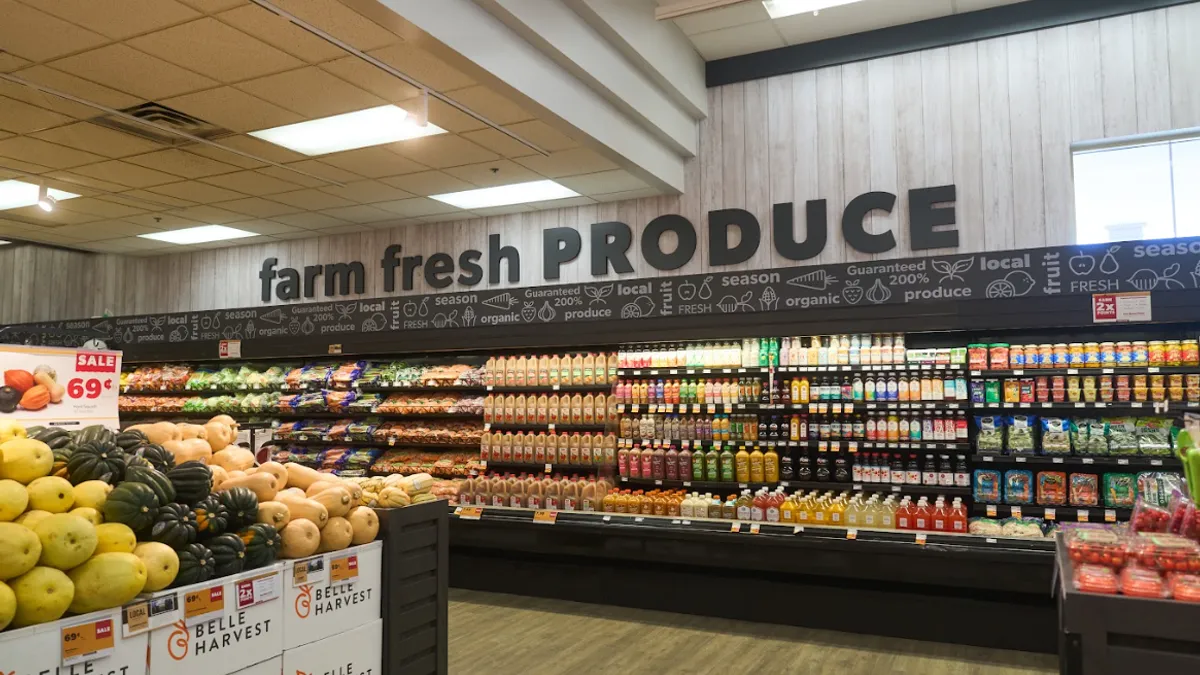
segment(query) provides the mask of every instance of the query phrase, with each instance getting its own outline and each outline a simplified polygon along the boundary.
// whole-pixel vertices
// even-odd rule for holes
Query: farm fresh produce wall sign
[[[489,235],[486,263],[483,250],[467,249],[455,256],[440,251],[429,255],[404,255],[400,243],[387,246],[379,263],[385,293],[395,293],[398,280],[403,291],[413,291],[419,273],[430,288],[443,289],[455,284],[474,288],[486,278],[490,284],[522,281],[522,251],[503,243],[501,234]],[[360,295],[365,292],[367,265],[360,261],[307,265],[301,270],[281,266],[277,257],[265,258],[258,274],[263,302]],[[957,248],[959,239],[955,225],[955,185],[909,190],[908,197],[910,247],[914,250]],[[764,232],[756,216],[740,208],[709,211],[707,233],[708,266],[716,268],[747,262],[758,252]],[[682,215],[666,214],[649,221],[640,238],[638,252],[651,267],[663,271],[677,270],[690,262],[697,252],[697,228]],[[806,234],[798,242],[792,203],[774,204],[770,234],[775,251],[786,260],[803,261],[817,257],[825,248],[828,240],[828,208],[825,199],[806,202]],[[898,244],[892,230],[869,234],[864,227],[865,216],[873,211],[892,212],[898,197],[886,192],[868,192],[852,199],[842,213],[841,230],[847,245],[862,253],[877,254],[893,250]],[[589,234],[591,277],[633,273],[629,255],[634,244],[632,227],[622,222],[592,223]],[[584,234],[572,227],[556,227],[542,230],[542,280],[559,281],[563,266],[575,263],[581,253]],[[664,235],[674,234],[670,250],[664,250]],[[737,244],[730,246],[731,232],[738,231]]]
[[[1200,238],[1031,249],[684,276],[382,298],[31,324],[0,328],[0,342],[76,345],[90,338],[100,338],[111,347],[131,348],[179,343],[211,342],[214,358],[219,340],[245,340],[243,347],[265,340],[311,341],[342,344],[375,337],[402,340],[396,331],[535,326],[576,322],[719,316],[721,321],[739,321],[726,315],[883,306],[942,301],[978,301],[1078,296],[1081,303],[1090,303],[1092,294],[1200,290]]]

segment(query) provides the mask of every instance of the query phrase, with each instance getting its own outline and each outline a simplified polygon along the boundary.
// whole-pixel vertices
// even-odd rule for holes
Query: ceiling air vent
[[[234,132],[176,110],[156,102],[147,102],[120,111],[163,127],[168,127],[207,140],[213,140],[232,135]],[[94,123],[121,131],[169,146],[181,146],[191,144],[190,140],[184,137],[131,121],[115,115],[106,115],[90,120]]]

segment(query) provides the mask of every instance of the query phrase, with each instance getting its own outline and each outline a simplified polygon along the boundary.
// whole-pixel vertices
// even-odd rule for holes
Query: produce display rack
[[[390,439],[383,441],[340,440],[318,439],[296,440],[274,439],[267,442],[272,445],[326,446],[334,445],[356,447],[402,447],[446,449],[450,450],[461,449],[478,449],[478,443],[459,443],[455,444],[411,442]]]
[[[384,622],[383,651],[384,675],[444,675],[448,672],[448,619],[449,545],[448,512],[443,501],[432,501],[401,508],[379,510],[381,536],[384,542],[383,614]]]
[[[1059,610],[1058,637],[1059,672],[1065,675],[1114,675],[1126,673],[1154,673],[1164,675],[1191,675],[1200,671],[1200,636],[1195,629],[1200,623],[1200,604],[1161,599],[1152,599],[1082,592],[1074,588],[1072,564],[1060,535],[1057,539],[1055,595]]]

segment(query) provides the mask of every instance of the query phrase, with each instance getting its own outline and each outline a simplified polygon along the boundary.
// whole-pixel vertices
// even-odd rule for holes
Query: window
[[[1146,144],[1079,150],[1074,153],[1074,175],[1077,243],[1086,244],[1136,239],[1170,238],[1200,235],[1200,174],[1200,139],[1191,138]]]

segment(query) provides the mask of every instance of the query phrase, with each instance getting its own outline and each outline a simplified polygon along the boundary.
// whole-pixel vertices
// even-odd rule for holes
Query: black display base
[[[443,501],[432,501],[402,508],[378,509],[384,543],[383,675],[445,675],[448,671],[448,531],[447,512]]]
[[[618,532],[614,523],[611,535],[598,535],[571,528],[569,523],[543,525],[461,521],[451,517],[450,583],[453,587],[548,598],[938,642],[1045,653],[1057,653],[1057,610],[1049,588],[1053,570],[1052,554],[1005,565],[995,554],[977,557],[919,548],[911,543],[889,551],[884,544],[865,541],[824,541],[802,548],[768,544],[766,535],[724,535],[663,541],[663,532]],[[630,555],[636,538],[641,538],[639,550],[659,553],[657,562]],[[939,568],[957,572],[939,577]],[[741,566],[729,554],[741,556]]]

